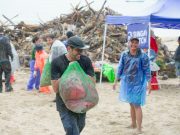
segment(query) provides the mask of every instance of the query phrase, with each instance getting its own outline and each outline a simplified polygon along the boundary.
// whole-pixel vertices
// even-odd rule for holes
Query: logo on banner
[[[128,25],[128,30],[127,28],[128,32],[128,41],[133,37],[135,37],[139,39],[139,44],[141,48],[148,48],[148,24],[130,24],[132,25]]]

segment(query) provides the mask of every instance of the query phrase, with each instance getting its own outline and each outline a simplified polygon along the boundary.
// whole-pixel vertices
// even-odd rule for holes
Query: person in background
[[[11,65],[12,69],[11,73],[10,82],[11,84],[15,82],[14,72],[20,68],[20,66],[19,57],[17,52],[13,44],[11,43],[10,43],[13,55],[14,59],[15,60],[11,61]]]
[[[175,52],[174,58],[175,62],[176,71],[176,75],[179,79],[179,86],[180,84],[180,35],[178,38],[178,46]]]
[[[158,54],[158,44],[157,44],[155,35],[153,31],[151,31],[150,44],[150,54],[149,58],[151,63],[151,67],[153,65],[157,65],[155,62],[156,58]],[[151,88],[148,90],[147,94],[150,94],[152,90],[159,90],[159,86],[157,78],[157,73],[158,69],[157,71],[152,71],[151,69],[151,82],[150,80],[151,84]],[[143,50],[148,56],[148,49],[143,49]]]
[[[46,36],[46,39],[47,43],[50,47],[50,51],[49,58],[50,64],[51,62],[51,61],[59,56],[64,54],[67,53],[67,50],[65,46],[61,41],[57,40],[53,34],[50,34]]]
[[[155,53],[158,54],[158,44],[157,44],[155,35],[153,31],[151,31],[150,43],[150,47],[153,51],[154,50]]]
[[[113,87],[114,91],[116,89],[117,81],[119,80],[121,81],[120,90],[120,100],[124,102],[126,102],[130,104],[130,111],[132,123],[131,122],[130,128],[136,128],[137,126],[137,132],[138,134],[142,133],[142,121],[143,115],[141,107],[145,104],[146,95],[146,91],[147,87],[150,87],[150,83],[148,83],[150,79],[151,75],[150,74],[150,62],[148,56],[144,53],[143,53],[139,47],[139,39],[135,37],[130,39],[129,49],[128,51],[124,51],[121,55],[120,61],[119,62],[117,76],[114,84]],[[148,84],[149,86],[146,85]]]
[[[151,77],[150,84],[151,82],[151,87],[152,88],[148,89],[147,95],[149,95],[150,94],[152,90],[159,90],[159,84],[157,78],[157,72],[159,69],[159,67],[155,62],[157,55],[154,50],[150,49],[150,57],[149,55],[150,63]],[[146,53],[148,56],[148,49],[145,48],[143,49],[144,53]]]
[[[70,37],[74,36],[74,35],[72,31],[68,31],[66,34],[66,40],[63,41],[64,45],[67,46],[67,42]]]
[[[1,26],[0,28],[0,92],[1,94],[3,89],[2,80],[2,76],[4,72],[5,76],[5,91],[8,92],[12,91],[13,89],[10,83],[11,70],[11,66],[9,58],[10,57],[13,62],[13,56],[11,48],[10,41],[8,37],[4,36],[4,30]]]
[[[33,72],[34,77],[36,77],[38,72],[40,72],[40,76],[41,76],[43,69],[45,65],[46,59],[48,58],[48,54],[43,50],[43,46],[41,45],[36,45],[35,50],[36,48],[35,59],[36,59],[34,67],[34,74]],[[45,87],[40,87],[39,90],[39,92],[48,94],[50,93],[50,89],[49,86],[43,86]]]
[[[33,75],[34,73],[35,57],[36,50],[35,47],[39,44],[41,44],[41,38],[38,36],[34,36],[32,40],[33,44],[34,44],[32,50],[30,64],[29,62],[30,66],[30,77],[27,85],[27,89],[28,91],[32,91],[34,88],[35,85],[36,90],[39,90],[40,82],[40,72],[38,69],[36,76]]]
[[[46,36],[46,39],[47,43],[50,47],[49,61],[50,63],[56,58],[68,52],[67,51],[67,50],[64,44],[59,40],[57,40],[53,34],[50,34]],[[53,102],[56,102],[56,99],[54,99]]]

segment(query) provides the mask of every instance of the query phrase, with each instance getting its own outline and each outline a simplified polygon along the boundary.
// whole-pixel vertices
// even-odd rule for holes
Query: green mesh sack
[[[99,98],[98,95],[94,82],[90,79],[88,75],[87,76],[77,61],[70,63],[66,70],[61,77],[59,85],[59,92],[62,99],[68,109],[76,113],[84,113],[95,106],[98,102]]]
[[[46,63],[43,69],[40,81],[40,86],[42,87],[51,85],[51,62],[50,64],[49,59],[47,59]]]

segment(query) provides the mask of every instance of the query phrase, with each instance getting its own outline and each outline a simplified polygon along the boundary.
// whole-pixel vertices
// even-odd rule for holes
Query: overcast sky
[[[85,5],[85,0],[1,0],[0,13],[5,15],[10,18],[13,17],[18,14],[19,15],[18,17],[14,19],[14,21],[18,21],[23,20],[26,22],[34,23],[38,23],[39,19],[40,18],[45,21],[50,20],[54,18],[59,16],[61,14],[68,13],[72,11],[72,9],[71,5],[77,5],[80,1],[81,5]],[[145,1],[143,2],[127,2],[127,0],[107,0],[106,6],[107,6],[120,13],[133,13],[136,11],[138,11],[146,9],[153,4],[156,0],[144,0]],[[94,9],[99,10],[103,4],[104,0],[88,0],[88,2],[94,1],[95,2],[91,5]],[[5,20],[3,19],[1,14],[1,20]],[[139,1],[143,1],[143,0],[139,0]]]
[[[80,2],[82,6],[85,5],[85,0],[0,0],[1,1],[0,12],[0,20],[4,22],[6,21],[2,16],[3,14],[10,18],[14,17],[14,16],[18,15],[19,16],[15,18],[12,20],[16,23],[17,23],[23,20],[26,23],[35,23],[39,24],[40,20],[47,21],[55,18],[60,16],[60,14],[67,14],[71,12],[72,10],[71,4],[76,5]],[[134,1],[132,0],[107,0],[106,6],[107,6],[116,11],[120,13],[126,14],[134,14],[135,12],[139,12],[144,11],[150,7],[158,1],[156,0],[133,0],[136,1],[144,1],[142,2],[126,2],[129,1]],[[89,2],[94,1],[94,2],[91,6],[96,10],[100,9],[104,1],[105,0],[86,0]],[[177,33],[171,30],[168,32],[170,36],[171,35],[175,33]],[[155,33],[159,32],[163,34],[164,34],[163,30],[159,30]]]

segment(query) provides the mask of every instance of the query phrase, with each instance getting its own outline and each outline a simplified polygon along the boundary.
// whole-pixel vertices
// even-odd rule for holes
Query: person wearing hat
[[[40,76],[41,76],[43,69],[45,65],[46,59],[48,58],[48,54],[43,50],[43,46],[41,45],[36,45],[35,50],[36,48],[35,59],[36,59],[34,69],[34,77],[38,76],[37,75],[38,70],[40,72]],[[41,87],[39,88],[39,92],[48,94],[50,93],[50,89],[49,86],[44,86],[46,87]]]
[[[91,60],[86,56],[82,55],[83,50],[87,49],[90,47],[86,45],[85,45],[83,41],[78,37],[76,36],[72,36],[74,37],[69,38],[67,44],[67,54],[64,54],[58,57],[52,61],[51,66],[51,75],[52,85],[54,90],[56,94],[56,102],[57,110],[59,113],[66,135],[80,135],[80,134],[83,129],[85,125],[85,123],[86,113],[80,113],[82,114],[71,112],[73,111],[68,110],[59,94],[58,89],[59,81],[61,81],[61,77],[70,63],[74,61],[77,61],[80,65],[86,74],[95,82],[94,75],[95,75]]]
[[[10,83],[11,70],[11,66],[9,56],[13,62],[13,56],[11,47],[9,38],[5,36],[4,35],[4,30],[1,26],[0,29],[0,92],[1,94],[3,89],[2,80],[2,76],[4,72],[5,76],[5,91],[8,92],[12,91],[13,89]]]
[[[31,55],[31,59],[29,63],[30,67],[30,75],[27,85],[27,89],[28,91],[32,91],[34,88],[35,85],[36,90],[39,90],[40,82],[40,72],[38,69],[36,72],[36,76],[33,75],[34,73],[35,57],[36,49],[35,47],[37,47],[35,46],[41,44],[41,40],[42,41],[40,37],[38,36],[34,36],[32,40],[33,46]]]
[[[137,126],[137,132],[140,133],[142,132],[141,128],[142,122],[142,112],[141,105],[142,107],[145,103],[146,94],[147,84],[150,85],[150,83],[146,83],[150,81],[151,74],[150,73],[150,62],[148,56],[140,50],[139,45],[139,39],[135,37],[134,37],[130,39],[129,46],[129,50],[123,52],[121,55],[118,67],[118,69],[115,83],[114,83],[113,87],[114,91],[116,89],[117,81],[119,80],[121,81],[120,90],[120,94],[119,96],[121,101],[126,102],[130,104],[130,113],[132,122],[130,126],[128,127],[132,128],[136,128]]]
[[[179,86],[180,84],[180,35],[178,38],[178,46],[175,52],[174,58],[175,60],[176,74],[176,75],[179,79]]]
[[[71,31],[67,31],[66,36],[66,40],[63,41],[64,45],[67,46],[67,42],[70,37],[74,36],[73,32]]]

